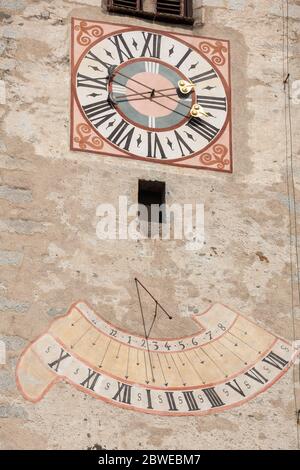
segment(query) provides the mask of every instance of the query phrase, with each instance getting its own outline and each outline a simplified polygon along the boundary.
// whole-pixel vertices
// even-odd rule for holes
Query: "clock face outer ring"
[[[222,127],[216,136],[204,147],[187,156],[170,159],[155,159],[148,157],[139,156],[120,148],[107,139],[99,132],[98,132],[86,117],[78,97],[76,87],[76,79],[78,71],[82,61],[90,50],[98,44],[109,37],[126,32],[135,31],[147,31],[156,33],[159,31],[151,28],[132,27],[128,28],[121,28],[111,33],[104,35],[99,39],[94,42],[82,52],[73,68],[72,81],[71,85],[78,109],[80,110],[82,117],[85,121],[93,130],[97,136],[119,152],[121,152],[123,157],[168,165],[169,164],[175,164],[182,161],[189,160],[194,157],[203,153],[208,149],[212,147],[215,142],[221,137],[227,128],[231,118],[231,97],[230,84],[231,80],[230,71],[230,67],[228,74],[228,84],[221,72],[211,60],[196,47],[182,39],[183,35],[190,37],[190,35],[182,34],[180,38],[165,31],[161,31],[161,34],[180,42],[186,46],[192,49],[204,59],[214,70],[221,81],[226,95],[227,105],[227,113],[226,118]],[[229,43],[228,46],[228,61],[230,61],[230,54]],[[100,152],[109,156],[113,156],[111,153],[107,152]],[[214,168],[204,167],[208,170],[214,170]],[[199,168],[198,166],[194,165],[195,166],[187,165],[190,167]],[[231,144],[231,131],[230,133],[230,146]],[[212,39],[214,38],[207,37],[205,39]]]

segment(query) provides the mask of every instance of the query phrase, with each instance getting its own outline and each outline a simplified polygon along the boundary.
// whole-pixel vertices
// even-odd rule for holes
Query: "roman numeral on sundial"
[[[131,386],[127,384],[118,382],[118,390],[116,394],[112,397],[112,399],[126,404],[131,404],[131,392],[132,386]]]

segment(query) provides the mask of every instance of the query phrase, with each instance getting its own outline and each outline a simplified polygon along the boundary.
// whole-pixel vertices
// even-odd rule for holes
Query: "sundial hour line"
[[[227,377],[227,374],[226,373],[218,364],[204,349],[204,348],[201,347],[200,349],[218,369],[222,374],[224,374],[225,377]]]
[[[251,346],[251,345],[240,338],[234,334],[230,331],[228,329],[228,334],[232,336],[238,340],[240,341],[247,346],[260,354],[261,354],[261,351],[259,351],[255,348]]]
[[[109,339],[105,349],[104,354],[101,361],[99,365],[100,368],[102,368],[103,364],[104,361],[106,356],[112,340],[110,339]]]
[[[185,356],[190,365],[195,372],[196,374],[202,382],[204,385],[205,383],[205,382],[203,378],[196,367],[195,367],[193,363],[187,355],[186,353],[183,353]]]
[[[176,363],[175,358],[174,359],[173,355],[171,355],[171,358],[174,364],[178,374],[182,382],[182,385],[185,386],[186,386],[186,383],[185,383],[183,378]]]
[[[246,365],[249,363],[245,362],[245,359],[241,358],[238,354],[233,351],[227,346],[222,343],[220,339],[219,342],[222,346],[223,347],[227,350],[233,355],[239,359],[240,361],[244,363],[244,365]]]
[[[70,348],[73,349],[74,349],[74,348],[80,341],[93,327],[91,324],[86,331],[77,339],[73,345],[70,345]]]
[[[166,386],[168,385],[165,375],[161,362],[160,357],[160,356],[157,352],[157,357],[160,367],[161,371],[164,381],[164,385]]]

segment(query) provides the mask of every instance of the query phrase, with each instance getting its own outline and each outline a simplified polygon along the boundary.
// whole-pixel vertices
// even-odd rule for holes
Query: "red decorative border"
[[[122,25],[114,23],[89,21],[76,18],[72,18],[71,51],[71,93],[70,150],[98,153],[104,156],[128,158],[166,165],[198,169],[202,169],[232,173],[233,169],[232,158],[232,134],[231,111],[231,87],[230,64],[230,48],[229,41],[214,38],[202,37],[156,30],[149,28]],[[110,34],[125,31],[142,29],[146,31],[161,32],[169,37],[173,37],[185,43],[189,47],[196,49],[218,72],[226,92],[228,105],[227,117],[223,127],[214,140],[208,144],[205,148],[191,156],[166,161],[140,157],[120,149],[113,144],[109,143],[94,129],[89,124],[82,110],[77,98],[75,85],[76,81],[76,71],[87,50]],[[79,136],[79,126],[86,124],[86,128],[81,127]]]

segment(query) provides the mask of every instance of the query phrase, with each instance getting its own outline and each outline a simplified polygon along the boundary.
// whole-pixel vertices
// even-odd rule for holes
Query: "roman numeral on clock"
[[[190,128],[199,134],[208,141],[210,142],[216,136],[219,131],[219,129],[211,124],[208,123],[200,118],[192,118],[187,125]]]
[[[207,96],[203,96],[199,95],[197,99],[198,103],[204,108],[213,109],[224,111],[226,111],[226,98],[213,97]]]
[[[162,37],[159,35],[151,33],[148,33],[142,32],[145,41],[141,56],[142,57],[146,56],[148,52],[150,57],[160,58],[161,48],[161,43]]]
[[[128,131],[128,128],[129,124],[123,120],[120,121],[120,122],[108,137],[109,140],[116,145],[121,146],[125,141],[125,143],[123,147],[127,152],[130,148],[130,146],[134,132],[135,127],[131,126],[130,127]]]
[[[185,156],[186,154],[184,150],[184,148],[187,150],[188,154],[192,154],[193,152],[193,151],[189,146],[184,138],[182,138],[180,134],[175,130],[174,129],[175,136],[179,146],[182,156]]]
[[[83,106],[83,109],[87,117],[93,124],[97,128],[116,114],[111,104],[106,100],[100,101]]]
[[[182,67],[181,66],[189,56],[192,52],[192,48],[191,50],[190,47],[180,60],[177,64],[176,67],[178,68]]]
[[[156,158],[159,156],[163,159],[167,158],[161,142],[157,134],[158,133],[148,132],[148,155],[146,156]]]
[[[126,60],[133,59],[134,57],[131,52],[122,34],[119,34],[108,39],[115,45],[119,58],[121,64],[122,63]]]
[[[131,404],[131,392],[132,386],[130,386],[130,385],[118,382],[118,389],[117,393],[113,396],[113,400],[128,404]]]
[[[100,64],[108,70],[112,68],[113,65],[106,62],[101,59],[92,52],[90,50],[86,56],[86,58],[91,60],[95,61]]]
[[[217,77],[217,75],[213,68],[207,71],[189,78],[189,80],[193,82],[194,83],[199,83],[208,80],[210,80]]]
[[[107,90],[107,82],[106,78],[95,78],[83,75],[83,74],[78,73],[77,78],[77,87],[84,87]]]

